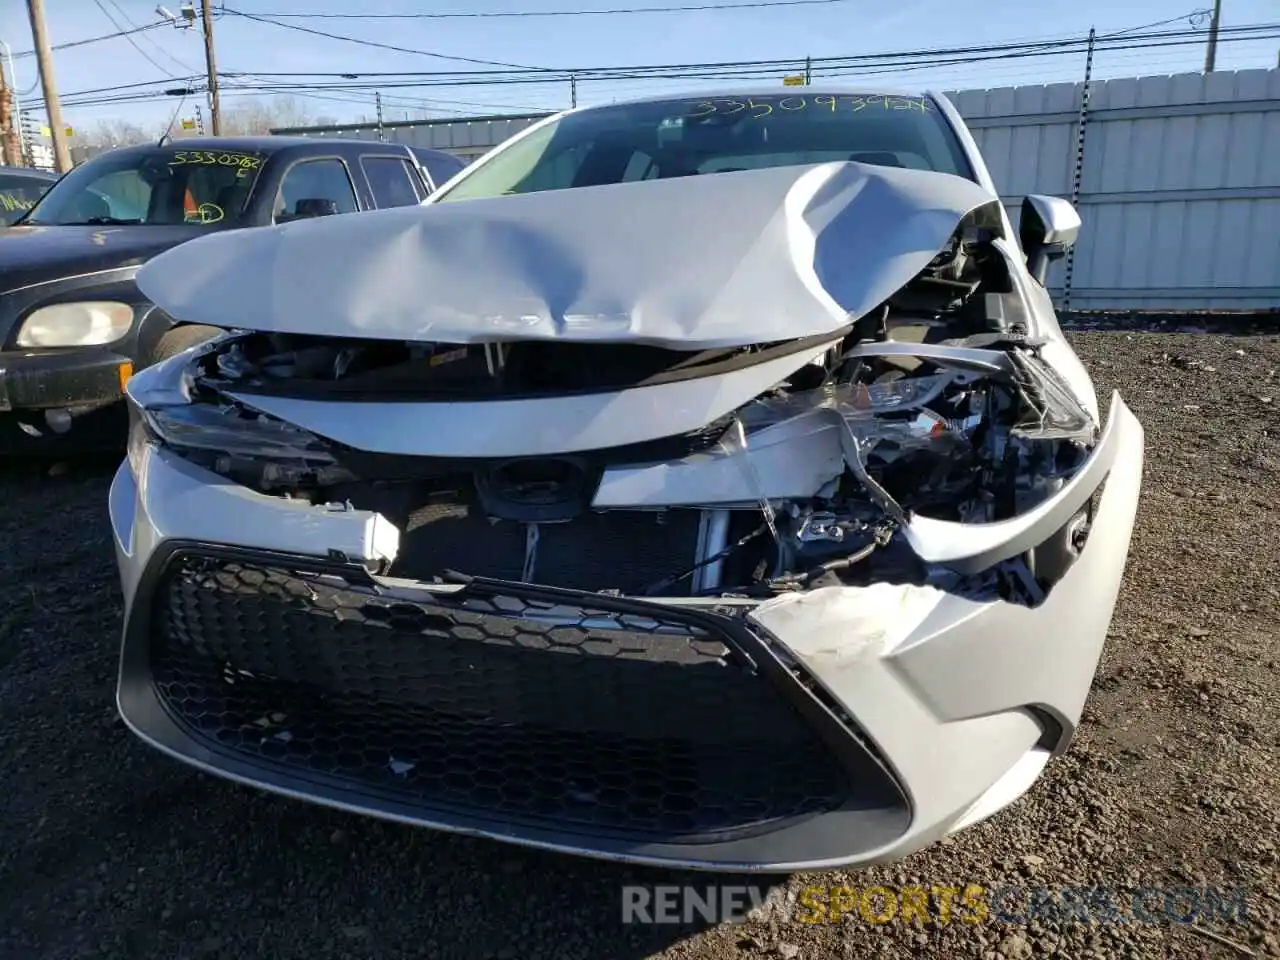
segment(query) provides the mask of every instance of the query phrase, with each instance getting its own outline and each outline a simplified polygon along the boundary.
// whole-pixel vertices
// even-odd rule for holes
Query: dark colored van
[[[213,328],[184,324],[164,314],[141,295],[132,279],[142,264],[162,251],[212,231],[258,227],[301,219],[418,204],[463,164],[451,155],[374,141],[267,136],[247,138],[194,138],[115,149],[77,166],[21,210],[14,225],[0,229],[0,452],[39,452],[51,446],[117,447],[124,441],[119,399],[132,372],[223,332]]]

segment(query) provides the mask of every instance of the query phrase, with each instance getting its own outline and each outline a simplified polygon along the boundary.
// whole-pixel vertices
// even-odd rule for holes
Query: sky
[[[219,73],[249,73],[479,70],[493,68],[426,55],[431,53],[530,66],[560,68],[836,56],[1086,35],[1091,26],[1103,34],[1181,17],[1212,0],[1081,0],[1041,5],[1022,0],[891,0],[830,0],[826,2],[767,8],[583,16],[421,19],[286,19],[289,24],[424,51],[406,54],[303,33],[225,12],[214,27]],[[54,66],[60,94],[202,74],[205,66],[200,30],[164,26],[140,34],[54,51]],[[743,0],[362,0],[358,5],[332,0],[228,0],[226,7],[248,14],[378,14],[527,11],[734,3]],[[567,108],[568,83],[547,85],[449,86],[384,92],[387,119],[508,113]],[[951,90],[1079,80],[1084,70],[1082,54],[932,67],[874,77],[877,84]],[[46,5],[50,39],[55,46],[159,21],[150,0],[57,0]],[[1094,65],[1096,79],[1202,70],[1204,49],[1197,45],[1099,53]],[[29,104],[41,99],[30,27],[22,0],[0,2],[0,40],[13,51],[18,94]],[[160,128],[176,111],[190,116],[193,98],[64,108],[64,121],[73,127],[89,128],[101,121],[124,120]],[[719,86],[704,80],[628,79],[579,83],[580,105],[658,92],[676,93]],[[373,115],[372,91],[315,92],[293,99],[313,116],[350,122]],[[1280,38],[1220,44],[1218,70],[1276,67]],[[1223,0],[1223,27],[1280,22],[1277,0]],[[223,80],[223,110],[263,95],[234,90],[236,78]],[[168,0],[168,9],[177,12],[181,0]],[[1160,29],[1186,28],[1186,19]]]

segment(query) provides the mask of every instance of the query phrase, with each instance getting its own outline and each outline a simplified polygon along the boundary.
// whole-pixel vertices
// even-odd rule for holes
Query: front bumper
[[[253,493],[163,451],[147,449],[137,478],[123,465],[112,487],[110,508],[127,609],[117,703],[126,722],[144,741],[205,770],[280,793],[404,822],[631,862],[711,869],[785,871],[871,864],[904,856],[1016,799],[1071,738],[1087,695],[1117,594],[1137,504],[1142,468],[1142,429],[1118,398],[1094,455],[1110,464],[1085,551],[1038,608],[972,601],[927,588],[890,585],[823,589],[755,604],[639,601],[486,580],[455,593],[372,577],[367,570],[396,552],[398,531],[374,513],[309,507]]]
[[[118,402],[123,397],[124,385],[133,372],[132,360],[104,348],[67,348],[0,352],[0,452],[38,452],[71,442],[96,447],[122,447],[124,439],[125,414]]]

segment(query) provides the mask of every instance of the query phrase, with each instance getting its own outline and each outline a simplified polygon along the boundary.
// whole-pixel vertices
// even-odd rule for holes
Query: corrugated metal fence
[[[1084,225],[1074,259],[1069,296],[1071,308],[1243,309],[1280,306],[1280,69],[1109,80],[1091,84],[1078,204]],[[949,94],[975,135],[1010,212],[1015,215],[1023,195],[1032,192],[1071,197],[1082,83],[954,92]],[[1061,298],[1064,271],[1060,265],[1049,278]]]
[[[385,123],[382,129],[387,140],[417,147],[443,150],[468,160],[481,156],[500,143],[531,125],[547,114],[529,114],[494,117],[477,117],[451,120],[401,121]],[[286,128],[271,131],[276,134],[339,137],[374,140],[379,139],[378,127],[367,124],[319,127]]]
[[[1075,253],[1068,291],[1063,266],[1058,264],[1048,280],[1059,301],[1068,300],[1072,309],[1248,309],[1280,306],[1280,69],[1108,80],[1090,84],[1078,205],[1085,225]],[[1022,197],[1030,192],[1072,197],[1082,83],[963,91],[948,93],[972,129],[1015,223]],[[476,157],[537,120],[537,115],[385,124],[387,139]],[[378,138],[376,127],[364,125],[289,131],[317,135]]]

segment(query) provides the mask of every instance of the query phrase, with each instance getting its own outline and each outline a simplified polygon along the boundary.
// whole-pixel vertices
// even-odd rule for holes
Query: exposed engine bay
[[[335,503],[380,513],[401,529],[403,549],[387,574],[429,582],[464,574],[642,596],[769,596],[834,584],[919,583],[1036,605],[1079,553],[1090,522],[1086,506],[1049,542],[976,572],[924,562],[903,534],[916,515],[959,524],[990,524],[1020,516],[1055,493],[1080,469],[1097,437],[1097,425],[1053,367],[1042,360],[1006,258],[1015,255],[999,236],[990,207],[966,216],[950,242],[918,276],[873,311],[830,336],[688,352],[635,343],[519,341],[455,344],[254,333],[229,336],[197,355],[183,378],[187,404],[149,407],[138,428],[195,462],[255,490],[317,505]],[[384,454],[337,442],[255,410],[255,398],[282,397],[357,403],[510,400],[610,393],[719,376],[791,356],[793,371],[765,393],[692,431],[651,441],[536,457],[468,458]],[[682,503],[621,502],[607,492],[615,479],[663,463],[672,469],[734,471],[745,496],[694,498]],[[785,457],[791,443],[811,467],[806,488],[787,487],[758,452],[764,444]]]

